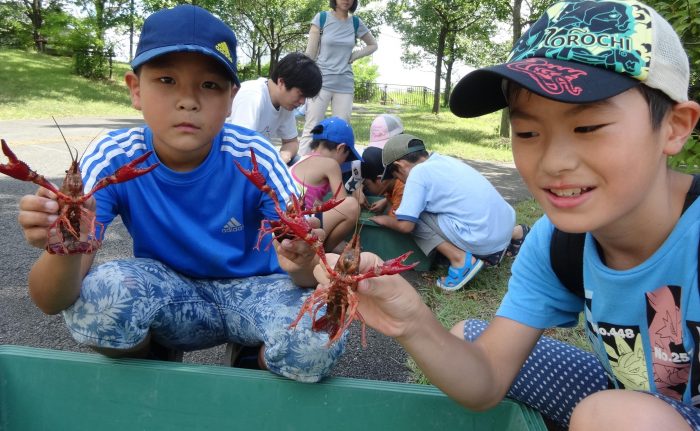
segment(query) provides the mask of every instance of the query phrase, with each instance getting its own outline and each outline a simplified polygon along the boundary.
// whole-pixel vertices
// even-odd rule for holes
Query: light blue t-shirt
[[[354,77],[351,64],[348,63],[356,42],[354,26],[352,16],[342,21],[337,19],[329,10],[326,14],[326,20],[320,42],[320,49],[316,62],[322,74],[323,79],[322,88],[332,92],[343,93],[354,93]],[[369,31],[361,19],[357,31],[357,38],[361,38]],[[320,28],[320,12],[314,16],[312,23]]]
[[[594,351],[618,388],[636,389],[662,393],[673,398],[700,405],[700,364],[698,354],[700,347],[700,293],[698,283],[698,249],[700,238],[700,202],[696,201],[682,216],[668,238],[650,258],[636,267],[622,271],[610,269],[601,260],[593,237],[588,233],[585,242],[583,264],[585,299],[579,298],[562,285],[551,268],[550,248],[553,226],[545,216],[534,225],[513,266],[508,290],[496,314],[539,329],[559,326],[569,327],[577,324],[579,313],[584,312],[587,332]]]
[[[119,214],[133,239],[134,256],[155,259],[188,276],[198,278],[233,278],[282,272],[273,249],[266,249],[271,235],[266,236],[257,251],[258,230],[263,219],[278,219],[271,198],[256,188],[237,168],[234,161],[238,161],[245,169],[252,169],[250,148],[254,149],[259,168],[268,183],[276,192],[282,206],[296,190],[288,169],[273,146],[256,132],[227,123],[213,141],[210,153],[200,166],[189,172],[175,172],[162,164],[149,173],[128,182],[112,185],[95,193],[97,220],[107,226]],[[148,126],[114,131],[88,148],[80,163],[86,190],[91,189],[96,181],[148,151],[153,150],[152,133]],[[154,152],[140,167],[148,166],[159,161]]]
[[[486,255],[504,250],[510,242],[515,221],[515,212],[490,182],[472,167],[458,159],[434,153],[426,160],[414,166],[409,173],[400,205],[396,212],[397,219],[417,223],[423,210],[436,214],[439,226],[450,242],[463,250],[468,250],[475,254]]]

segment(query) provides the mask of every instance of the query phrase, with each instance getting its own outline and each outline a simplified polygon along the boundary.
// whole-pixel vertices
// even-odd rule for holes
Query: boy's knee
[[[328,341],[323,341],[323,344],[313,343],[308,345],[304,348],[285,349],[278,346],[269,346],[265,349],[264,356],[264,360],[267,367],[270,371],[293,380],[308,383],[315,383],[330,375],[335,364],[339,359],[344,350],[345,336],[344,338],[329,347],[324,344]]]

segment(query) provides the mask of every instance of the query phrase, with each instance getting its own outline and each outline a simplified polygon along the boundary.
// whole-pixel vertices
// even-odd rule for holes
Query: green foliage
[[[366,87],[374,83],[377,79],[379,75],[378,66],[374,65],[369,57],[363,57],[352,63],[352,66],[355,83],[355,100],[361,100],[362,96],[361,95],[367,96],[367,92],[365,91]]]
[[[21,8],[17,7],[16,2],[2,2],[0,5],[0,46],[7,48],[29,49],[33,46],[32,32],[31,23],[23,12]]]
[[[678,154],[669,158],[669,165],[673,168],[679,171],[696,174],[696,173],[700,173],[700,140],[697,134],[691,137],[685,145],[682,151]]]
[[[262,65],[261,68],[260,74],[258,74],[257,67],[255,63],[251,62],[241,67],[239,67],[238,72],[238,77],[241,82],[256,79],[260,77],[269,77],[270,67],[269,62]]]
[[[96,35],[94,26],[89,19],[75,21],[73,30],[66,36],[66,40],[73,55],[74,65],[74,72],[80,76],[91,79],[101,79],[107,77],[108,65],[108,59],[103,41]]]

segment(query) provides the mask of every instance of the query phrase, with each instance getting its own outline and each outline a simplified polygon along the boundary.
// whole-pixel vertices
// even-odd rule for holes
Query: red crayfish
[[[356,319],[362,323],[362,345],[366,348],[366,335],[364,320],[357,309],[359,302],[356,292],[358,283],[362,280],[379,276],[397,274],[414,268],[419,262],[406,265],[402,263],[411,255],[412,250],[400,256],[389,260],[365,273],[359,273],[360,261],[360,244],[359,237],[356,233],[343,250],[333,269],[328,265],[326,261],[322,259],[326,271],[329,277],[329,283],[319,287],[306,299],[297,317],[289,327],[294,329],[304,314],[308,312],[312,320],[312,331],[323,331],[329,334],[329,346],[340,339],[342,335],[349,327],[352,322]],[[325,304],[327,312],[318,319],[317,314]]]
[[[112,184],[125,182],[150,172],[160,164],[158,162],[142,170],[134,167],[145,161],[152,152],[150,151],[116,170],[113,174],[98,181],[88,193],[83,192],[83,183],[77,158],[70,149],[72,162],[60,189],[51,184],[45,177],[32,170],[26,163],[18,159],[10,149],[5,140],[1,139],[2,150],[9,160],[8,164],[0,164],[0,172],[18,180],[32,182],[49,190],[56,194],[59,207],[59,216],[48,229],[46,251],[50,253],[63,255],[67,254],[90,253],[96,251],[101,245],[102,237],[96,233],[96,226],[100,226],[101,233],[101,223],[96,221],[94,212],[86,209],[83,205],[95,192]],[[81,238],[81,225],[87,233],[87,237]]]
[[[365,323],[358,310],[357,284],[362,280],[383,275],[392,275],[414,268],[419,262],[408,265],[402,264],[412,252],[408,252],[396,258],[389,260],[365,273],[360,273],[360,246],[359,235],[355,233],[340,255],[333,269],[326,260],[323,242],[313,233],[311,227],[304,216],[330,210],[340,204],[341,200],[332,199],[311,209],[304,209],[296,196],[292,194],[292,201],[287,212],[282,211],[276,194],[266,183],[264,176],[259,172],[255,154],[251,148],[251,155],[253,170],[245,170],[239,163],[235,162],[241,172],[259,189],[270,196],[280,217],[279,221],[262,221],[258,246],[261,237],[268,233],[273,233],[280,241],[285,235],[303,240],[313,248],[320,259],[329,277],[329,282],[319,287],[306,299],[296,318],[290,325],[290,329],[295,328],[304,315],[308,312],[312,320],[312,330],[317,332],[322,331],[328,333],[329,337],[328,347],[339,340],[355,319],[362,321],[362,345],[366,347]],[[325,305],[326,313],[318,318],[318,314]]]
[[[300,238],[317,250],[323,250],[323,242],[317,236],[312,233],[312,229],[307,220],[306,216],[330,210],[342,203],[343,199],[338,200],[334,198],[312,208],[305,208],[300,200],[296,195],[292,195],[286,211],[282,210],[279,200],[275,192],[266,182],[265,178],[259,170],[257,160],[253,149],[251,149],[252,170],[245,169],[238,161],[234,161],[241,172],[260,190],[268,195],[274,203],[276,212],[281,220],[262,220],[256,249],[258,250],[263,237],[270,232],[280,241],[285,238],[293,239]],[[325,254],[319,256],[325,261]]]

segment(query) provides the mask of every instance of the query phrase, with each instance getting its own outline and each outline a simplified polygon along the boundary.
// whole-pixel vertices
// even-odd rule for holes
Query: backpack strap
[[[319,19],[320,35],[322,35],[326,20],[327,16],[327,11],[321,11],[320,14]]]
[[[585,240],[585,233],[581,233],[575,234],[563,232],[555,227],[552,236],[550,244],[550,262],[553,270],[558,278],[568,290],[580,297],[584,297],[583,278],[583,255]]]
[[[319,19],[320,35],[324,34],[323,33],[323,29],[324,29],[327,17],[327,11],[321,11],[319,15]],[[355,39],[357,39],[357,35],[359,27],[360,21],[358,16],[352,15],[353,26],[354,28]]]
[[[685,212],[700,195],[700,174],[693,175],[693,180],[692,182],[684,203],[683,212]]]

